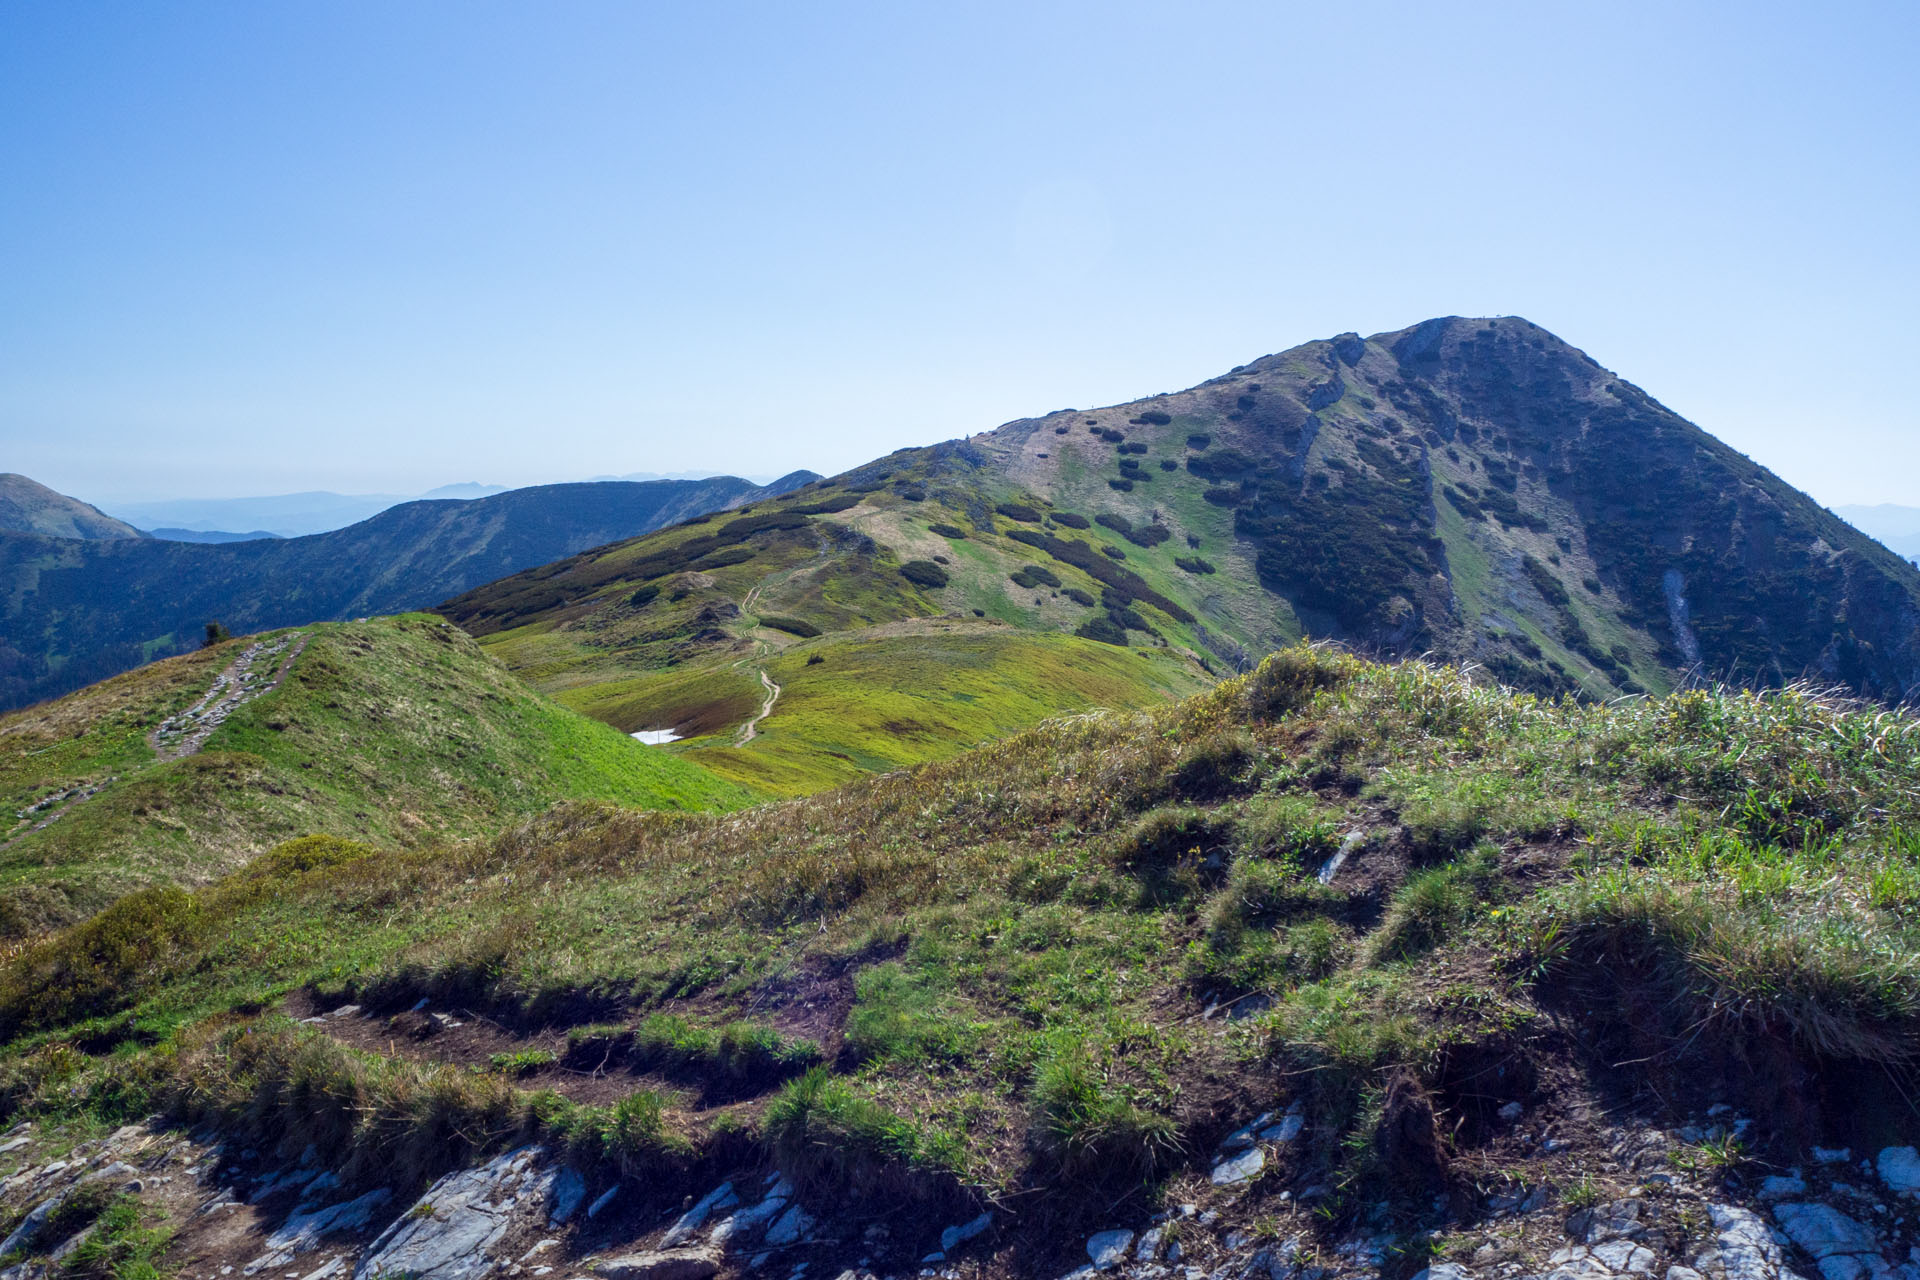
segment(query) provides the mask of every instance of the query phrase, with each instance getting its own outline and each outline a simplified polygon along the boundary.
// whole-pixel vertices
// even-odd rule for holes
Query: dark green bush
[[[823,633],[818,627],[801,619],[775,615],[762,615],[759,620],[760,625],[785,632],[803,638],[815,638]]]
[[[966,531],[954,525],[943,523],[935,523],[928,526],[930,531],[951,540],[965,540],[968,536]]]
[[[1189,573],[1199,575],[1212,574],[1216,572],[1215,566],[1201,557],[1176,557],[1175,562],[1176,566]]]
[[[1103,613],[1088,618],[1076,628],[1074,634],[1080,637],[1124,648],[1127,643],[1126,631],[1107,615]]]
[[[1011,502],[1003,502],[996,505],[995,510],[1001,515],[1010,519],[1026,523],[1038,523],[1042,518],[1042,514],[1038,509],[1026,504]]]
[[[949,582],[949,575],[936,564],[926,560],[914,560],[905,563],[900,568],[901,575],[916,585],[928,588],[944,588]]]
[[[1080,530],[1088,529],[1090,523],[1086,517],[1071,512],[1055,511],[1051,517],[1054,522],[1065,527]]]
[[[1144,548],[1149,548],[1169,540],[1171,534],[1165,525],[1154,523],[1135,527],[1124,534],[1128,541]]]
[[[1172,416],[1162,411],[1148,410],[1129,420],[1131,423],[1149,425],[1167,425],[1171,423]]]
[[[1095,517],[1095,522],[1123,535],[1132,529],[1132,523],[1128,518],[1114,513],[1101,513]]]
[[[659,596],[660,588],[657,583],[648,583],[631,593],[628,600],[629,605],[635,607],[643,607]]]
[[[1065,587],[1062,591],[1063,595],[1084,607],[1092,607],[1097,603],[1094,596],[1082,589],[1075,587]]]

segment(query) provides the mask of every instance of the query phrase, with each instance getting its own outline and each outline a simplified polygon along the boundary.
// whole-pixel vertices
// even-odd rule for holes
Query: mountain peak
[[[23,475],[15,473],[0,473],[0,530],[86,540],[143,539],[149,536],[137,528],[108,516],[89,504],[62,494]]]

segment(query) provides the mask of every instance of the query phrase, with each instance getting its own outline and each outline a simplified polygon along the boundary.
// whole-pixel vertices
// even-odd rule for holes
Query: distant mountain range
[[[1891,504],[1849,505],[1835,508],[1835,512],[1854,526],[1910,560],[1920,558],[1920,508]]]
[[[279,495],[218,499],[189,498],[101,504],[100,510],[126,525],[175,541],[234,541],[267,536],[288,538],[333,531],[372,517],[395,506],[411,501],[448,499],[469,500],[507,492],[512,486],[466,482],[441,486],[421,494],[342,494],[326,491],[309,491]],[[641,472],[591,477],[583,483],[722,479],[724,472],[687,471],[674,473]],[[758,475],[745,478],[754,485],[773,484],[778,477]],[[14,527],[1,520],[0,527]]]
[[[417,609],[501,576],[684,519],[781,493],[817,478],[801,471],[765,487],[727,476],[708,480],[539,486],[473,499],[407,502],[342,530],[291,539],[200,544],[122,535],[105,540],[0,531],[0,708],[19,706],[66,692],[139,664],[199,646],[208,622],[218,621],[235,633]]]
[[[185,499],[103,504],[103,509],[127,524],[178,540],[197,540],[177,535],[192,533],[220,533],[223,541],[245,536],[231,531],[247,530],[287,538],[332,531],[369,518],[409,501],[449,499],[471,500],[507,491],[507,487],[469,482],[443,486],[420,495],[346,495],[324,491],[225,499]]]

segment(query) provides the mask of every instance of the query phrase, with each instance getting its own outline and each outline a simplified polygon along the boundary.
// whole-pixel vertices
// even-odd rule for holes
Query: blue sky
[[[0,16],[0,465],[95,500],[329,489],[405,493],[460,479],[522,484],[640,470],[826,470],[1054,408],[1110,403],[1187,385],[1310,337],[1398,328],[1435,314],[1525,314],[1827,502],[1920,501],[1920,433],[1912,386],[1920,328],[1920,5],[1900,4],[694,4],[282,3],[143,5],[12,0]]]

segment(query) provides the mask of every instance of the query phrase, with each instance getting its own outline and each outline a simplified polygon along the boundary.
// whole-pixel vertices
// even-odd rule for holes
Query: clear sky
[[[1261,354],[1345,330],[1394,330],[1435,314],[1524,314],[1829,503],[1920,499],[1920,3],[1124,3],[525,3],[100,3],[12,0],[0,8],[0,464],[93,500],[333,489],[406,493],[457,480],[520,484],[640,470],[834,471],[876,455],[1069,405],[1087,407],[1189,385]]]

